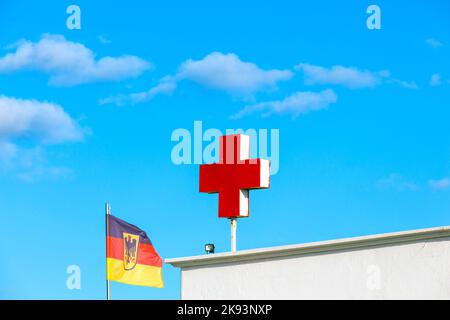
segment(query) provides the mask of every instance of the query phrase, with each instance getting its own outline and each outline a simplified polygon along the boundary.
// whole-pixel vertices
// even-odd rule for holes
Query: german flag
[[[107,213],[107,237],[106,241],[107,261],[107,280],[110,280],[133,285],[147,286],[160,288],[164,287],[162,276],[162,260],[155,250],[150,240],[145,232],[137,227]]]

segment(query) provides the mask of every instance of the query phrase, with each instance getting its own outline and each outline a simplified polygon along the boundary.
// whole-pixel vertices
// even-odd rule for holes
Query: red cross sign
[[[205,193],[219,193],[219,218],[228,218],[249,217],[249,190],[255,189],[270,188],[270,164],[269,160],[259,159],[249,159],[250,155],[250,137],[246,135],[237,134],[235,135],[229,135],[220,137],[219,163],[200,165],[200,178],[199,191]]]

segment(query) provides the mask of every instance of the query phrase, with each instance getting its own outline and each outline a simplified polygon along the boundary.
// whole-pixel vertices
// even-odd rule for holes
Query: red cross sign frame
[[[249,217],[249,191],[255,189],[266,189],[270,187],[270,161],[263,159],[250,159],[250,136],[241,134],[220,136],[219,163],[200,165],[199,180],[199,191],[205,193],[218,193],[219,201],[218,212],[219,218],[234,218]]]

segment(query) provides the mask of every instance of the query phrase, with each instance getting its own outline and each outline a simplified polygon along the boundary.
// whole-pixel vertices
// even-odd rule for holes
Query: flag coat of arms
[[[133,285],[150,286],[152,287],[163,288],[162,269],[162,259],[157,253],[146,233],[137,227],[109,214],[107,216],[107,237],[106,241],[107,261],[107,280],[115,281]]]

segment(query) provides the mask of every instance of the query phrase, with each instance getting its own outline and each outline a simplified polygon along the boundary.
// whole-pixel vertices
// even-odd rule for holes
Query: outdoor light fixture
[[[215,250],[215,248],[214,244],[205,244],[205,250],[206,254],[213,254]]]

